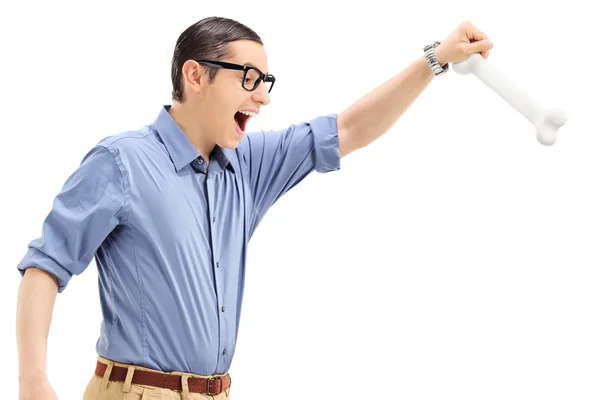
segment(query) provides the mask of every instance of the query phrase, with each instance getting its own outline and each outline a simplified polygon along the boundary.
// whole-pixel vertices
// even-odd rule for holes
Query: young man
[[[23,276],[18,296],[17,327],[21,400],[48,400],[57,398],[46,376],[47,338],[57,292],[62,292],[73,275],[82,273],[94,257],[98,267],[103,320],[97,345],[98,359],[83,399],[173,399],[229,399],[230,378],[228,372],[235,348],[244,284],[247,243],[266,212],[284,194],[314,170],[322,173],[340,169],[340,158],[372,142],[390,129],[435,77],[454,64],[479,51],[486,59],[492,46],[486,36],[469,22],[463,23],[440,44],[436,42],[402,72],[372,91],[338,115],[321,116],[278,132],[245,133],[246,122],[267,104],[276,79],[268,73],[267,58],[259,36],[246,26],[227,18],[207,18],[187,28],[177,41],[172,63],[173,105],[161,107],[155,121],[139,131],[126,132],[103,139],[87,153],[78,169],[69,177],[44,222],[42,236],[29,244],[29,250],[18,266]]]

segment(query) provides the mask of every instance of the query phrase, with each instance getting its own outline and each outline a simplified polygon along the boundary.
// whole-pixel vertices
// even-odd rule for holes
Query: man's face
[[[270,101],[268,90],[268,85],[261,81],[255,89],[251,91],[244,89],[243,85],[250,89],[259,74],[254,70],[248,71],[245,76],[244,71],[220,68],[217,73],[214,81],[209,84],[207,72],[204,77],[204,84],[200,92],[202,113],[206,119],[206,126],[209,134],[216,145],[225,148],[236,148],[245,135],[248,121],[259,112],[262,106],[267,105]],[[233,55],[225,60],[220,61],[247,66],[252,66],[264,73],[268,73],[267,57],[262,44],[250,41],[238,41],[229,44]],[[245,83],[242,81],[246,75]]]

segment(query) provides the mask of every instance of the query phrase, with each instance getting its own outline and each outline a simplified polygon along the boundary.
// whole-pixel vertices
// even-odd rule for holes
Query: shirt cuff
[[[310,121],[310,126],[314,136],[315,156],[315,170],[320,173],[324,173],[339,170],[341,163],[341,159],[339,147],[339,143],[337,121],[337,114],[331,114],[318,117]]]
[[[56,277],[58,285],[58,292],[61,293],[66,287],[72,276],[72,274],[70,273],[59,264],[36,248],[30,248],[17,267],[22,277],[25,273],[25,270],[30,267],[35,267],[51,274]]]

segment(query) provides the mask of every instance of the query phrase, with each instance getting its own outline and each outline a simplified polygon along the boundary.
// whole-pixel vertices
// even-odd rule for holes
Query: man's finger
[[[493,46],[492,42],[486,39],[484,39],[470,44],[469,49],[471,53],[481,53],[484,58],[486,58],[489,52],[489,51]]]
[[[470,23],[466,25],[466,32],[465,32],[468,38],[473,41],[473,40],[477,41],[484,40],[489,40],[489,39],[486,34],[473,25],[473,24]]]

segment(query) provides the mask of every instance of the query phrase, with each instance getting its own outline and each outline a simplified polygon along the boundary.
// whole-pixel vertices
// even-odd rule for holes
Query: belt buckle
[[[210,396],[218,395],[220,393],[214,392],[216,393],[211,393],[211,383],[216,380],[221,378],[213,377],[209,377],[207,381],[207,390],[206,394]]]

